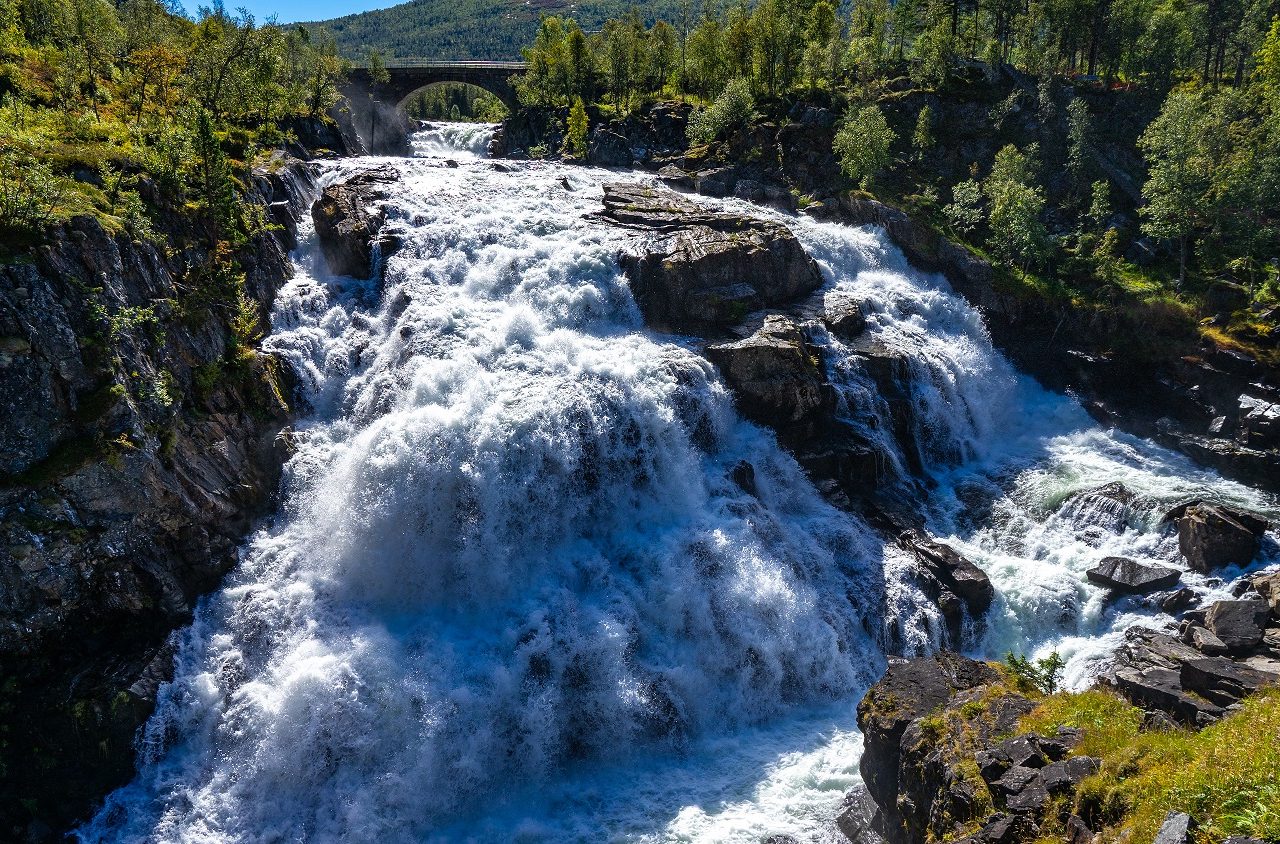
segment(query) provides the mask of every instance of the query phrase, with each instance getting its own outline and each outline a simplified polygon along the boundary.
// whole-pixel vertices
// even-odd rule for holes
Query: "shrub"
[[[981,186],[977,181],[971,179],[960,182],[952,188],[953,201],[943,208],[943,214],[953,229],[964,235],[972,235],[983,222],[983,212],[982,208],[983,198]]]
[[[14,151],[0,151],[0,229],[19,234],[35,234],[55,218],[65,199],[65,186],[48,165]]]
[[[875,176],[888,164],[890,147],[896,136],[888,124],[883,112],[876,105],[869,105],[847,115],[834,140],[833,146],[843,172],[865,189],[869,187]]]
[[[1024,655],[1016,655],[1010,651],[1006,656],[1006,664],[1013,673],[1021,686],[1026,686],[1047,694],[1054,694],[1060,685],[1065,662],[1056,650],[1047,657],[1032,661]]]
[[[583,102],[580,97],[575,97],[568,118],[568,129],[565,142],[567,151],[574,157],[580,159],[585,158],[587,150],[588,119]]]
[[[754,112],[755,104],[747,81],[739,77],[731,80],[711,106],[696,113],[690,120],[687,131],[688,140],[693,144],[703,144],[711,142],[746,123]]]

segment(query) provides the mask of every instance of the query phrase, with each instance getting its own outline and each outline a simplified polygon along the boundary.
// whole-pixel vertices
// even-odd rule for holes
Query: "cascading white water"
[[[679,339],[644,330],[614,258],[626,234],[589,219],[613,173],[532,163],[512,174],[459,152],[484,148],[474,129],[439,125],[415,141],[420,160],[359,159],[333,164],[327,179],[386,162],[401,170],[386,210],[403,246],[386,261],[385,282],[329,277],[304,222],[298,274],[279,294],[267,344],[299,372],[310,413],[298,427],[277,521],[247,544],[239,567],[182,636],[176,673],[144,735],[142,770],[80,834],[85,841],[509,841],[756,842],[773,833],[830,841],[836,803],[854,781],[859,745],[851,706],[885,665],[879,642],[891,624],[918,650],[936,646],[936,619],[906,578],[907,560],[855,519],[828,506],[769,432],[740,420],[714,370]],[[989,569],[1001,589],[987,649],[1061,647],[1081,654],[1116,624],[1079,573],[1103,552],[1169,558],[1170,541],[1151,530],[1154,507],[1108,527],[1060,502],[1068,491],[1118,479],[1162,501],[1201,487],[1263,508],[1267,503],[1143,442],[1098,431],[1075,405],[1017,376],[991,348],[978,317],[939,280],[912,272],[879,233],[788,219],[834,286],[862,300],[877,340],[906,353],[920,370],[918,401],[940,454],[929,504],[931,525]],[[856,379],[856,361],[832,338],[835,378]],[[728,476],[742,459],[755,466],[756,495],[741,490]],[[967,519],[980,499],[991,514]]]
[[[914,271],[878,230],[851,231],[838,225],[801,220],[793,224],[799,238],[836,280],[829,295],[851,296],[862,303],[875,345],[902,356],[910,369],[911,400],[930,482],[925,501],[930,530],[969,557],[991,576],[999,594],[976,653],[997,658],[1012,650],[1042,656],[1055,649],[1068,661],[1065,681],[1074,688],[1086,685],[1133,624],[1161,627],[1173,621],[1134,597],[1108,604],[1105,590],[1086,581],[1085,572],[1106,556],[1121,556],[1183,568],[1183,582],[1210,599],[1230,596],[1223,584],[1243,573],[1233,568],[1211,578],[1184,570],[1173,531],[1158,524],[1172,505],[1198,497],[1235,504],[1272,517],[1280,513],[1273,498],[1193,466],[1187,458],[1136,437],[1101,429],[1073,399],[1046,391],[993,350],[979,314],[952,291],[944,278]],[[867,379],[859,374],[858,355],[831,338],[834,377],[855,404],[866,405]],[[1105,497],[1080,495],[1117,482],[1136,496],[1126,508]],[[1280,561],[1273,535],[1265,544],[1260,566]]]

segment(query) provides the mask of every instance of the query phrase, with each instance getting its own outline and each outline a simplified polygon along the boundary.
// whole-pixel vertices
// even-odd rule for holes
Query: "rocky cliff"
[[[0,267],[0,567],[0,807],[0,839],[18,841],[51,840],[133,773],[133,733],[150,713],[156,688],[172,666],[166,636],[189,618],[195,603],[236,562],[236,548],[253,521],[268,508],[288,446],[289,388],[283,366],[254,349],[274,294],[292,270],[286,254],[293,242],[294,216],[311,194],[311,175],[300,161],[279,156],[253,176],[248,198],[270,222],[232,252],[215,251],[179,212],[167,217],[157,242],[137,242],[85,215],[57,228],[30,258]]]

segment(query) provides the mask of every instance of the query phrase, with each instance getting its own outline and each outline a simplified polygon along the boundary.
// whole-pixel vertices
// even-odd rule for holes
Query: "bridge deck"
[[[501,61],[467,60],[454,61],[407,57],[403,58],[388,59],[384,63],[384,67],[389,70],[404,69],[441,69],[502,70],[521,71],[527,69],[527,62],[519,61]],[[354,63],[352,69],[368,70],[368,63]]]

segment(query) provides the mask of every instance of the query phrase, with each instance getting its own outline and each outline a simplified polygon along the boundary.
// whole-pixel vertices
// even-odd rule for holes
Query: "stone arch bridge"
[[[382,103],[398,104],[418,89],[437,83],[465,83],[481,88],[493,94],[513,111],[518,105],[516,92],[510,77],[525,71],[527,62],[512,62],[467,60],[461,61],[443,61],[409,58],[388,59],[385,66],[390,80],[384,83],[373,83],[367,66],[352,68],[343,93],[369,92]]]

